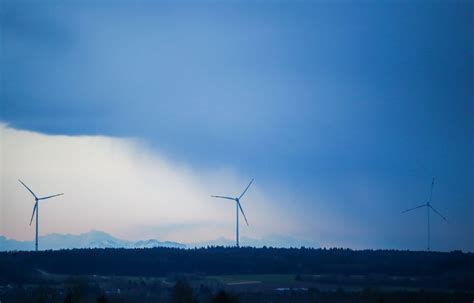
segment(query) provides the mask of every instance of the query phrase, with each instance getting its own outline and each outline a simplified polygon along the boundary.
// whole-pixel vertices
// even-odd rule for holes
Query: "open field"
[[[355,302],[380,302],[381,297],[388,302],[399,302],[400,298],[409,299],[413,302],[470,302],[474,297],[474,290],[459,291],[444,289],[425,289],[414,287],[384,285],[379,280],[379,286],[373,287],[363,284],[364,276],[356,276],[336,277],[340,281],[344,277],[345,283],[336,283],[335,277],[321,276],[312,281],[303,281],[298,274],[274,275],[270,274],[262,275],[238,275],[202,276],[187,274],[163,277],[116,276],[82,275],[62,275],[47,273],[43,271],[38,276],[36,281],[18,285],[7,284],[0,287],[0,301],[5,302],[43,302],[43,298],[48,298],[48,302],[64,302],[69,294],[76,298],[76,302],[96,302],[102,296],[111,302],[176,302],[172,299],[178,284],[184,282],[190,290],[193,298],[199,302],[213,302],[212,298],[222,290],[235,300],[222,302]]]

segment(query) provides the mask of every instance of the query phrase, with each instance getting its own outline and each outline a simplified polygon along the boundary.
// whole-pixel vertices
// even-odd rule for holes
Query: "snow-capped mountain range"
[[[154,239],[135,241],[124,240],[116,238],[111,235],[101,231],[93,230],[89,232],[76,235],[70,234],[60,234],[54,233],[39,237],[39,250],[52,250],[82,248],[148,248],[159,247],[182,248],[194,248],[210,246],[235,246],[235,240],[220,238],[213,240],[186,244],[168,241],[161,241]],[[241,237],[241,246],[261,247],[265,246],[270,247],[320,247],[316,243],[309,241],[295,238],[290,236],[273,235],[269,235],[260,239]],[[19,241],[12,239],[8,239],[0,234],[0,251],[25,251],[34,250],[34,241]]]
[[[180,243],[167,241],[160,241],[155,239],[135,241],[121,240],[101,231],[92,230],[92,231],[78,235],[66,234],[51,234],[39,237],[39,248],[42,250],[50,250],[81,248],[146,248],[161,247],[186,248],[186,245]],[[34,250],[34,241],[19,241],[0,236],[0,251],[27,250]]]

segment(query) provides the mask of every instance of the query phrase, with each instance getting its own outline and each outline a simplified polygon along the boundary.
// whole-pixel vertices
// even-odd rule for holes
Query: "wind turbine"
[[[416,207],[411,208],[404,211],[401,213],[405,213],[419,208],[427,207],[427,250],[430,251],[430,211],[432,210],[444,220],[449,223],[447,219],[431,205],[432,196],[434,184],[434,178],[432,178],[431,188],[430,193],[429,200],[425,203]]]
[[[35,204],[33,210],[32,216],[30,222],[30,227],[33,220],[36,211],[36,227],[35,246],[35,251],[38,251],[38,218],[39,206],[38,202],[41,200],[44,200],[58,196],[63,195],[63,193],[53,195],[49,196],[43,197],[38,198],[32,190],[24,183],[19,179],[18,180],[33,196],[35,200]]]
[[[247,191],[253,182],[254,180],[253,178],[248,185],[239,197],[234,197],[236,198],[224,196],[212,196],[210,197],[232,200],[236,202],[236,246],[239,247],[239,208],[242,213],[246,222],[247,226],[249,225],[246,217],[241,205],[240,200],[244,195]]]

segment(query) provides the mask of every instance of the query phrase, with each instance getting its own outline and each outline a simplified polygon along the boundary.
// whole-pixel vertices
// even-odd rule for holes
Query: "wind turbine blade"
[[[254,180],[253,178],[248,185],[239,197],[238,199],[241,199],[247,191],[249,187],[250,187]]]
[[[39,200],[43,200],[59,196],[65,194],[63,193],[59,193],[61,194],[57,194],[45,197],[39,198],[37,199]]]
[[[239,207],[242,214],[243,215],[246,222],[247,226],[249,225],[248,221],[242,208],[240,202],[237,201]]]
[[[434,183],[435,178],[433,176],[432,180],[430,192],[430,196],[428,202],[431,202],[432,198]]]
[[[405,213],[419,208],[427,206],[426,204],[422,204],[422,205],[412,208],[408,209],[403,211],[402,213]]]
[[[235,198],[224,196],[212,196],[210,197],[218,198],[227,199],[235,201]]]
[[[32,194],[35,198],[36,200],[37,198],[37,197],[29,187],[19,179],[17,180]]]
[[[449,221],[445,218],[447,217],[445,217],[440,213],[433,207],[430,205],[429,207],[437,214],[443,219],[447,222],[449,223]]]
[[[36,202],[34,206],[32,216],[30,222],[30,227],[36,210],[37,208],[37,203],[39,202]]]

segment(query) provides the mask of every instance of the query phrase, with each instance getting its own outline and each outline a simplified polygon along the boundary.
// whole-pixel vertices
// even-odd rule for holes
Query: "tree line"
[[[119,275],[142,276],[164,276],[177,273],[193,273],[205,275],[242,274],[300,274],[304,275],[319,274],[380,274],[402,276],[432,276],[436,275],[474,277],[474,254],[457,251],[449,252],[422,252],[387,250],[362,250],[358,251],[347,249],[280,248],[222,247],[208,247],[193,249],[159,248],[139,249],[82,249],[30,252],[0,252],[0,283],[10,281],[37,270],[66,275]]]

